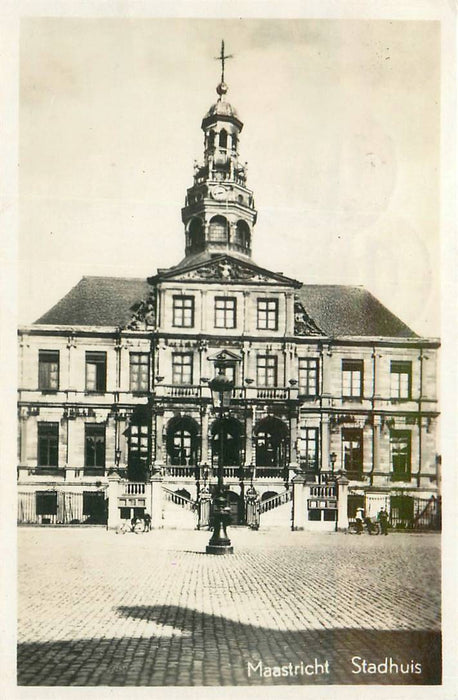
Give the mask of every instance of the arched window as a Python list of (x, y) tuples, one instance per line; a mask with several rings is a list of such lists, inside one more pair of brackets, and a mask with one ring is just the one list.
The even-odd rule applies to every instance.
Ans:
[(209, 240), (212, 242), (227, 243), (228, 239), (228, 228), (229, 230), (228, 221), (224, 217), (220, 216), (215, 216), (210, 220), (209, 235)]
[(286, 424), (277, 418), (270, 416), (260, 421), (254, 431), (255, 435), (256, 453), (256, 466), (279, 467), (284, 467), (287, 462), (287, 442), (288, 430)]
[(208, 140), (207, 145), (208, 143), (208, 149), (213, 149), (215, 144), (215, 132), (212, 130), (211, 130), (208, 135)]
[(238, 142), (238, 138), (236, 133), (233, 133), (231, 137), (232, 143), (232, 150), (236, 151), (237, 149)]
[(170, 420), (167, 429), (167, 435), (166, 448), (171, 464), (183, 466), (195, 465), (197, 458), (198, 426), (196, 422), (188, 416), (178, 416)]
[(222, 449), (224, 466), (240, 466), (241, 458), (242, 436), (243, 432), (242, 425), (237, 419), (225, 418), (221, 420), (219, 419), (214, 422), (211, 429), (212, 439), (211, 443), (212, 451), (213, 466), (217, 467), (220, 453)]
[(205, 244), (205, 239), (203, 225), (201, 219), (197, 218), (193, 218), (190, 223), (189, 228), (189, 237), (191, 252), (195, 253), (204, 250)]
[(235, 236), (235, 243), (243, 248), (250, 248), (250, 229), (248, 224), (243, 220), (238, 220), (236, 225)]
[(228, 135), (226, 130), (222, 129), (220, 132), (219, 137), (219, 146), (222, 148), (227, 148), (227, 141)]

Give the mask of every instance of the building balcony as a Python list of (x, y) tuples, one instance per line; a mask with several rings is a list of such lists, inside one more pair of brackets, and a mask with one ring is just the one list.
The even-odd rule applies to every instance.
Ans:
[[(245, 387), (237, 386), (233, 388), (232, 397), (233, 400), (242, 400), (278, 401), (297, 400), (298, 394), (297, 387), (261, 387), (251, 386)], [(205, 385), (187, 385), (157, 384), (154, 389), (154, 393), (157, 398), (169, 398), (192, 399), (198, 400), (203, 399), (211, 400), (211, 393), (209, 387)]]
[[(223, 475), (225, 479), (233, 479), (249, 481), (253, 475), (253, 480), (266, 479), (271, 479), (284, 480), (286, 473), (286, 467), (274, 466), (257, 466), (251, 467), (236, 465), (227, 465), (223, 467)], [(208, 481), (216, 480), (217, 476), (217, 466), (209, 467), (204, 470), (202, 467), (187, 465), (166, 465), (164, 472), (165, 478), (172, 479), (178, 479)]]

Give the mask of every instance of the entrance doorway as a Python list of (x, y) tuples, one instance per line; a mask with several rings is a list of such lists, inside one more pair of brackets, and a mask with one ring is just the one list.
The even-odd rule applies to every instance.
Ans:
[(228, 504), (230, 509), (231, 523), (234, 525), (238, 525), (243, 523), (243, 504), (239, 495), (231, 491), (229, 491), (227, 495), (228, 499)]

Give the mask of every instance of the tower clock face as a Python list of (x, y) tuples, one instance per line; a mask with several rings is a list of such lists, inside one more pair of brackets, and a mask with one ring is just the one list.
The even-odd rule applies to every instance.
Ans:
[(220, 200), (224, 199), (227, 195), (227, 189), (224, 187), (220, 185), (215, 185), (211, 190), (211, 194), (214, 199), (219, 200)]

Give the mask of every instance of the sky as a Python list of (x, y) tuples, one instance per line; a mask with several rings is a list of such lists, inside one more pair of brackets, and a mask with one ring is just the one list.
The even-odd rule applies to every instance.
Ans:
[(202, 118), (215, 99), (220, 67), (216, 60), (223, 37), (227, 52), (234, 56), (226, 65), (227, 97), (244, 123), (240, 144), (240, 159), (248, 161), (248, 186), (253, 189), (259, 218), (253, 233), (253, 259), (260, 265), (307, 283), (363, 285), (420, 335), (439, 336), (440, 54), (440, 26), (432, 21), (265, 19), (26, 18), (21, 21), (20, 45), (19, 248), (19, 323), (32, 323), (85, 275), (145, 277), (176, 263), (184, 256), (184, 231), (180, 212), (187, 188), (192, 185), (193, 161), (203, 159)]

